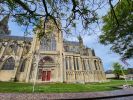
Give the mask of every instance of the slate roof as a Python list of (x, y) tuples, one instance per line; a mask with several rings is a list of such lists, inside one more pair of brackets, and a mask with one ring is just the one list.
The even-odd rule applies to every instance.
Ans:
[(79, 42), (73, 41), (63, 41), (64, 45), (68, 45), (79, 46)]
[[(0, 39), (8, 39), (17, 40), (26, 41), (30, 41), (28, 42), (32, 41), (33, 38), (31, 37), (27, 37), (19, 36), (5, 35), (0, 34)], [(64, 46), (65, 45), (68, 45), (79, 46), (79, 42), (73, 41), (65, 41), (67, 40), (63, 41)]]
[(28, 37), (18, 36), (4, 35), (1, 34), (0, 37), (0, 39), (6, 39), (17, 40), (26, 41), (30, 41), (28, 42), (32, 41), (33, 38), (32, 37)]

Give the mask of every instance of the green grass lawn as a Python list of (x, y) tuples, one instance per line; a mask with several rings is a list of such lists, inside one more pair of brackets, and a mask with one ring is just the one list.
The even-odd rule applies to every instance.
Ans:
[[(56, 93), (71, 92), (90, 92), (103, 91), (107, 91), (119, 89), (119, 88), (116, 87), (119, 86), (120, 86), (126, 83), (125, 82), (124, 80), (111, 80), (110, 82), (100, 83), (96, 83), (80, 84), (70, 84), (60, 83), (44, 84), (36, 84), (35, 88), (35, 92), (51, 93)], [(9, 92), (32, 92), (32, 84), (27, 83), (23, 83), (9, 82), (0, 82), (0, 92), (4, 92), (2, 93)], [(129, 84), (133, 85), (133, 81), (128, 81)]]

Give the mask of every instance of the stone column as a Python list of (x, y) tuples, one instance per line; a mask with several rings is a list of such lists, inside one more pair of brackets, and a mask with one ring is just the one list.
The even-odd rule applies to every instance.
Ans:
[(83, 65), (84, 61), (83, 63), (83, 58), (81, 58), (81, 60), (82, 70), (84, 70), (84, 63)]
[(37, 50), (37, 48), (36, 48), (38, 44), (39, 47), (40, 44), (36, 42), (40, 42), (39, 41), (37, 38), (37, 34), (35, 34), (32, 42), (32, 45), (30, 53), (31, 55), (28, 68), (27, 67), (26, 78), (26, 82), (29, 82), (29, 78), (32, 64), (33, 60), (34, 58), (35, 60), (34, 55), (35, 50)]
[(90, 57), (88, 60), (89, 62), (90, 72), (89, 70), (90, 76), (89, 81), (91, 81), (92, 82), (94, 78), (93, 75), (93, 71), (91, 61)]
[(18, 51), (19, 51), (19, 55), (18, 55), (17, 59), (15, 59), (17, 63), (16, 66), (15, 75), (14, 73), (14, 78), (17, 78), (17, 75), (19, 70), (17, 69), (19, 69), (19, 65), (23, 51), (23, 48), (21, 46)]
[(82, 61), (80, 57), (78, 57), (79, 63), (79, 67), (80, 65), (79, 69), (81, 72), (81, 80), (80, 78), (81, 83), (84, 83), (85, 82), (85, 78), (83, 69), (83, 65), (81, 61)]
[(86, 70), (85, 61), (84, 57), (82, 60), (83, 62), (83, 69)]
[(100, 67), (103, 72), (104, 70), (103, 65), (101, 61), (98, 63), (100, 63)]
[(14, 81), (16, 81), (17, 77), (18, 68), (19, 66), (20, 58), (16, 56), (15, 59), (16, 57), (15, 61), (15, 65), (14, 74), (13, 79), (14, 77)]
[(63, 70), (64, 75), (63, 80), (64, 78), (64, 82), (66, 82), (66, 59), (64, 54), (63, 58), (64, 62), (64, 72)]
[(100, 63), (102, 73), (102, 77), (105, 82), (106, 80), (106, 74), (105, 76), (103, 65), (101, 60)]
[(88, 60), (87, 58), (88, 67), (89, 71), (91, 71), (90, 64), (89, 58)]
[(99, 62), (98, 59), (96, 65), (97, 63), (97, 69), (100, 70)]
[(99, 63), (97, 59), (96, 61), (97, 68), (96, 75), (98, 83), (100, 80), (100, 77), (99, 70), (100, 72), (99, 68), (99, 64), (97, 63)]
[(79, 69), (80, 70), (82, 70), (82, 66), (81, 59), (82, 58), (78, 57)]
[(99, 60), (97, 60), (98, 71), (99, 70), (100, 70)]
[(91, 81), (95, 82), (95, 66), (93, 58), (90, 58), (90, 62), (92, 74), (93, 79), (92, 77), (93, 80)]
[(73, 58), (75, 57), (71, 56), (71, 64), (73, 76), (72, 77), (72, 81), (75, 81), (75, 76), (74, 63), (74, 59)]
[(91, 62), (92, 68), (91, 66), (92, 70), (96, 70), (95, 66), (94, 61), (93, 59), (89, 59), (91, 60), (90, 64)]
[(85, 59), (86, 67), (87, 71), (91, 69), (89, 69), (88, 59)]
[(88, 59), (90, 71), (92, 71), (92, 66), (90, 58)]

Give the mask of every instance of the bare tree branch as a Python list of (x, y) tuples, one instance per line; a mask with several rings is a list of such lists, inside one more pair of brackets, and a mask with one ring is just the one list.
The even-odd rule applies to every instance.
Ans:
[(119, 22), (115, 13), (114, 8), (111, 2), (113, 0), (109, 0), (109, 4), (111, 8), (113, 15), (116, 21), (118, 28), (119, 26)]

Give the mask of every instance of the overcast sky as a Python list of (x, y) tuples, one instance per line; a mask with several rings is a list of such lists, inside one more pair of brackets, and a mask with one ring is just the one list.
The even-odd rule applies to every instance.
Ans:
[[(86, 35), (82, 35), (83, 41), (84, 41), (84, 45), (95, 50), (96, 56), (100, 57), (102, 60), (104, 67), (105, 70), (113, 69), (112, 68), (111, 66), (113, 62), (121, 62), (119, 63), (124, 64), (119, 60), (120, 58), (120, 56), (110, 51), (109, 46), (105, 46), (100, 44), (98, 41), (98, 35), (102, 34), (102, 33), (99, 29), (95, 29), (95, 30), (99, 30), (97, 32), (97, 34), (89, 35), (91, 36)], [(24, 34), (23, 28), (22, 28), (15, 23), (12, 23), (10, 20), (9, 24), (9, 28), (11, 31), (11, 35), (24, 36), (24, 35), (23, 32)], [(107, 6), (105, 6), (102, 10), (101, 8), (99, 12), (98, 10), (100, 16), (105, 15), (107, 12), (109, 7)], [(70, 36), (66, 39), (70, 40), (77, 41), (76, 37), (72, 36)], [(131, 60), (126, 61), (130, 64), (130, 66), (128, 66), (133, 68), (133, 59)]]

